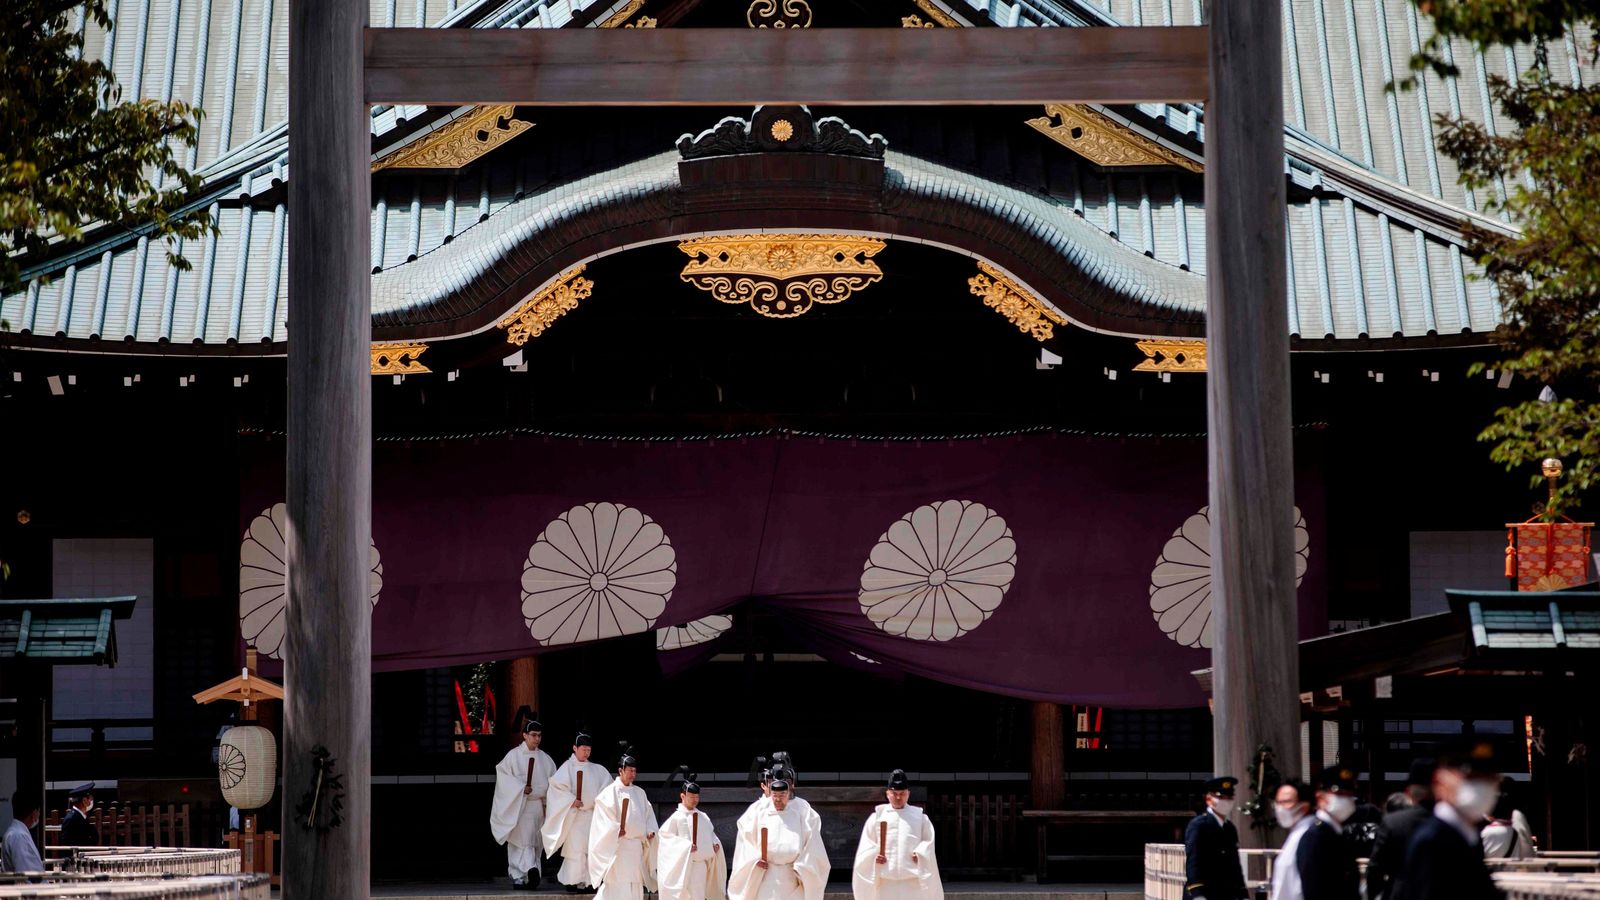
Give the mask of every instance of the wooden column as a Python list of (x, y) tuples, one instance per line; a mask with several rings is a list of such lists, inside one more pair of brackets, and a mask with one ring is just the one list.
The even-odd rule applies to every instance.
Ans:
[[(1271, 745), (1284, 776), (1298, 776), (1297, 643), (1292, 504), (1292, 456), (1287, 311), (1281, 8), (1280, 0), (1212, 0), (1208, 5), (1210, 20), (1210, 99), (1205, 108), (1205, 169), (1210, 490), (1216, 770), (1249, 781), (1249, 766), (1258, 744)], [(1242, 840), (1259, 845), (1260, 832), (1242, 827)]]
[[(528, 656), (511, 660), (506, 669), (505, 684), (505, 700), (501, 705), (506, 731), (513, 727), (516, 713), (524, 705), (537, 713), (539, 709), (539, 661), (537, 656)], [(519, 736), (513, 736), (510, 740), (520, 739)]]
[(1064, 719), (1062, 707), (1055, 703), (1036, 701), (1032, 703), (1032, 746), (1030, 772), (1032, 809), (1060, 809), (1065, 800), (1065, 754)]
[[(285, 647), (283, 885), (284, 900), (364, 900), (370, 892), (371, 425), (370, 366), (370, 121), (362, 94), (363, 32), (368, 16), (366, 0), (291, 0), (289, 15), (289, 207), (287, 485), (288, 529), (288, 617)], [(342, 777), (342, 823), (325, 833), (307, 829), (294, 807), (316, 787), (313, 749), (324, 747), (334, 759), (333, 773)]]

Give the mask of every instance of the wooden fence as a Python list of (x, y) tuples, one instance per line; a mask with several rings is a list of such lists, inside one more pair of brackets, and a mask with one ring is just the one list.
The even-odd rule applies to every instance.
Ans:
[(281, 850), (281, 838), (275, 831), (254, 831), (254, 816), (246, 817), (245, 831), (228, 831), (224, 837), (225, 846), (240, 851), (242, 872), (258, 873), (270, 876), (270, 883), (274, 886), (281, 885), (281, 873), (279, 867), (279, 854)]
[[(175, 805), (134, 806), (111, 803), (94, 806), (87, 818), (99, 833), (98, 846), (187, 847), (192, 845), (189, 804)], [(65, 812), (51, 809), (46, 818), (45, 840), (47, 847), (60, 844), (60, 827)]]
[(1014, 878), (1025, 868), (1030, 857), (1031, 843), (1024, 834), (1021, 815), (1025, 800), (1020, 795), (972, 794), (935, 794), (929, 796), (925, 810), (935, 828), (937, 852), (941, 870), (965, 876), (981, 874)]

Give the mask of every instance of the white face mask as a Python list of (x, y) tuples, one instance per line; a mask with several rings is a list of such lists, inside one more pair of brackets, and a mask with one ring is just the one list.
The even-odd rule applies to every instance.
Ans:
[(81, 810), (82, 814), (87, 815), (93, 809), (94, 805), (93, 801), (91, 799)]
[(1234, 800), (1226, 798), (1217, 798), (1212, 801), (1211, 809), (1218, 815), (1225, 818), (1230, 815), (1234, 807)]
[(1331, 817), (1341, 824), (1348, 820), (1355, 810), (1356, 804), (1354, 798), (1341, 795), (1333, 795), (1328, 798), (1325, 809)]
[(1275, 808), (1276, 819), (1281, 828), (1288, 829), (1301, 819), (1302, 815), (1298, 807), (1291, 807), (1287, 808), (1279, 806)]
[(1494, 785), (1479, 781), (1468, 780), (1463, 782), (1457, 790), (1454, 805), (1469, 822), (1475, 823), (1487, 817), (1498, 801), (1499, 791)]

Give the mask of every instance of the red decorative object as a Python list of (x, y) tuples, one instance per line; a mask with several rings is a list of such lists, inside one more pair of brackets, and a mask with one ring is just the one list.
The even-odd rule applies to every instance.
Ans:
[(1588, 581), (1588, 565), (1593, 524), (1570, 521), (1540, 521), (1536, 519), (1520, 523), (1508, 523), (1508, 544), (1506, 552), (1506, 575), (1515, 578), (1518, 591), (1549, 591), (1581, 585)]

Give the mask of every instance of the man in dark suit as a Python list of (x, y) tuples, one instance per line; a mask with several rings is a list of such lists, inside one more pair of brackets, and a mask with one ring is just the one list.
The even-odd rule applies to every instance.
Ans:
[(63, 819), (60, 834), (60, 845), (65, 846), (100, 846), (100, 840), (97, 829), (88, 820), (87, 816), (94, 804), (93, 792), (94, 784), (90, 783), (80, 786), (68, 793), (68, 797), (71, 807)]
[(1188, 823), (1185, 833), (1186, 865), (1186, 882), (1183, 900), (1245, 900), (1248, 896), (1238, 854), (1238, 832), (1228, 819), (1233, 807), (1237, 778), (1230, 776), (1220, 776), (1206, 781), (1202, 786), (1207, 809)]
[(1393, 900), (1502, 900), (1504, 895), (1494, 884), (1483, 858), (1479, 830), (1497, 800), (1500, 775), (1492, 743), (1468, 738), (1441, 749), (1433, 781), (1433, 793), (1436, 801), (1432, 814), (1418, 825), (1406, 851), (1403, 865), (1388, 895)]
[(1432, 758), (1420, 758), (1412, 762), (1404, 795), (1412, 805), (1386, 815), (1379, 826), (1367, 869), (1367, 897), (1371, 900), (1389, 900), (1391, 881), (1403, 866), (1406, 849), (1418, 826), (1433, 816), (1433, 800), (1431, 788), (1435, 765)]
[(1356, 810), (1356, 774), (1348, 768), (1332, 767), (1321, 772), (1316, 781), (1317, 810), (1314, 823), (1302, 834), (1293, 859), (1299, 873), (1303, 900), (1360, 900), (1360, 878), (1352, 844), (1343, 834), (1343, 827)]

